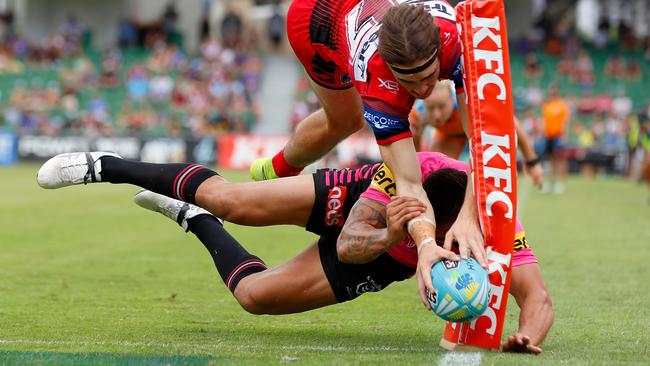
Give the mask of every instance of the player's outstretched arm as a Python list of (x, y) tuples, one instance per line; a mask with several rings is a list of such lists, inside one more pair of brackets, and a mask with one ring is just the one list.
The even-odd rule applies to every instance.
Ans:
[(359, 199), (353, 207), (338, 238), (337, 245), (337, 253), (340, 260), (346, 263), (366, 263), (372, 261), (391, 247), (405, 239), (405, 225), (412, 219), (420, 215), (426, 210), (426, 206), (417, 199), (410, 197), (401, 197), (397, 196), (392, 198), (391, 202), (387, 205), (381, 202), (366, 198)]
[(545, 338), (554, 320), (554, 315), (552, 307), (552, 302), (544, 284), (540, 268), (537, 263), (532, 263), (519, 266), (513, 268), (511, 285), (510, 290), (520, 308), (519, 327), (516, 333), (508, 337), (507, 341), (503, 344), (502, 349), (505, 352), (531, 353), (538, 354), (542, 352), (541, 345)]
[(524, 171), (530, 176), (533, 183), (537, 188), (542, 189), (544, 177), (540, 159), (537, 156), (532, 146), (530, 139), (521, 126), (520, 122), (515, 115), (514, 120), (516, 133), (518, 142), (518, 146), (524, 158)]
[[(468, 183), (463, 204), (456, 220), (447, 233), (444, 244), (445, 249), (450, 250), (453, 242), (457, 242), (459, 246), (459, 252), (462, 258), (466, 258), (471, 252), (482, 267), (487, 268), (487, 254), (484, 247), (484, 238), (478, 220), (478, 213), (474, 196), (472, 185)], [(459, 93), (457, 97), (458, 104), (458, 108), (461, 118), (461, 122), (467, 136), (470, 139), (468, 113), (464, 93)], [(471, 164), (467, 175), (471, 177)]]

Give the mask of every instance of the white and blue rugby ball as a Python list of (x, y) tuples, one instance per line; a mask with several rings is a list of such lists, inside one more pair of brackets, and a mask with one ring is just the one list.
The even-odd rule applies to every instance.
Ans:
[(474, 320), (484, 312), (488, 305), (490, 294), (490, 284), (487, 271), (473, 258), (457, 261), (444, 260), (436, 263), (432, 268), (431, 274), (433, 283), (434, 293), (426, 293), (433, 312), (446, 321), (457, 322), (466, 322)]

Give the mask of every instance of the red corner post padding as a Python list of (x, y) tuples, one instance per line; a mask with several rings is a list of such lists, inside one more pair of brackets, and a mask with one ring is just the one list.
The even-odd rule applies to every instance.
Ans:
[(470, 124), (472, 178), (482, 228), (485, 235), (489, 266), (488, 272), (491, 285), (491, 296), (488, 308), (481, 317), (470, 323), (447, 323), (440, 345), (448, 349), (462, 349), (466, 346), (496, 349), (500, 346), (510, 282), (511, 263), (515, 231), (516, 209), (516, 148), (513, 115), (513, 104), (504, 5), (502, 0), (468, 0), (457, 5), (456, 10), (463, 50), (463, 65), (465, 89), (467, 98)]

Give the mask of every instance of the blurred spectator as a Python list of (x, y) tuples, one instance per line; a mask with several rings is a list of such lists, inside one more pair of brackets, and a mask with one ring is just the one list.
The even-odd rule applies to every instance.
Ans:
[(530, 51), (526, 56), (526, 62), (524, 70), (524, 76), (529, 79), (537, 79), (543, 77), (543, 70), (540, 64), (536, 54)]
[(577, 103), (577, 111), (581, 116), (590, 115), (594, 113), (596, 109), (596, 100), (593, 96), (592, 92), (588, 90), (585, 90), (580, 98)]
[(221, 23), (221, 32), (222, 42), (225, 47), (233, 47), (240, 41), (243, 27), (241, 18), (235, 11), (232, 6), (229, 3)]
[(95, 90), (93, 93), (93, 95), (88, 104), (88, 108), (87, 109), (89, 113), (96, 121), (100, 121), (104, 122), (109, 120), (109, 112), (108, 108), (109, 108), (107, 101)]
[(625, 76), (625, 64), (620, 55), (617, 54), (610, 57), (605, 64), (604, 73), (606, 77), (614, 79), (623, 79)]
[(167, 37), (167, 40), (170, 40), (170, 35), (171, 35), (177, 32), (176, 27), (178, 26), (176, 25), (179, 16), (174, 2), (169, 2), (165, 7), (162, 16), (162, 27), (163, 31)]
[(143, 100), (148, 94), (148, 89), (149, 77), (148, 73), (146, 69), (140, 65), (134, 64), (129, 71), (127, 75), (127, 82), (126, 86), (129, 98), (133, 100), (138, 101)]
[(149, 88), (151, 99), (154, 101), (165, 101), (169, 100), (174, 86), (174, 81), (168, 73), (156, 73), (151, 79), (149, 83)]
[(121, 61), (121, 56), (118, 50), (110, 49), (104, 53), (100, 65), (100, 75), (98, 81), (98, 86), (105, 88), (114, 88), (118, 87), (119, 83), (119, 76)]
[(593, 70), (593, 63), (591, 58), (587, 52), (583, 50), (579, 54), (578, 58), (575, 65), (573, 77), (574, 81), (578, 84), (584, 87), (592, 87), (595, 81), (595, 76)]
[(531, 82), (526, 90), (525, 97), (526, 102), (528, 106), (535, 107), (539, 107), (542, 103), (544, 98), (544, 94), (542, 90), (539, 86), (539, 82)]
[(632, 111), (632, 102), (630, 98), (626, 94), (624, 89), (620, 89), (617, 96), (614, 99), (612, 103), (612, 112), (615, 118), (619, 119), (624, 120), (628, 118)]
[(625, 72), (625, 78), (630, 81), (640, 81), (643, 79), (643, 75), (641, 66), (639, 62), (635, 60), (631, 60), (628, 64), (626, 69)]
[(285, 19), (282, 13), (282, 9), (278, 2), (274, 5), (273, 9), (273, 13), (268, 22), (268, 30), (269, 39), (273, 47), (277, 49), (280, 46), (284, 36), (285, 26)]
[(598, 94), (594, 99), (594, 113), (604, 115), (608, 114), (611, 112), (613, 100), (612, 97), (606, 94)]
[(64, 38), (68, 41), (77, 43), (81, 41), (82, 35), (85, 29), (85, 26), (78, 19), (75, 15), (69, 14), (66, 19), (62, 26), (62, 34)]
[(569, 108), (567, 104), (560, 96), (556, 85), (551, 85), (548, 97), (542, 107), (542, 114), (544, 121), (544, 129), (545, 143), (544, 156), (549, 162), (549, 178), (545, 183), (544, 192), (552, 191), (556, 193), (564, 193), (564, 187), (563, 182), (567, 172), (566, 159), (561, 150), (562, 140), (565, 138), (566, 128), (570, 115)]
[(125, 17), (120, 19), (118, 26), (118, 36), (117, 43), (120, 48), (128, 47), (132, 47), (136, 46), (137, 42), (137, 30), (132, 20)]

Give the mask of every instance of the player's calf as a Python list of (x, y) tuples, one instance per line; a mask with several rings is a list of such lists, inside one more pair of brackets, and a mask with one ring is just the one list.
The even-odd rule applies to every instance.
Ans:
[(102, 152), (77, 152), (79, 153), (61, 154), (56, 156), (47, 161), (39, 170), (37, 178), (38, 183), (41, 187), (51, 189), (84, 183), (98, 182), (123, 183), (132, 184), (160, 194), (194, 204), (197, 189), (205, 180), (219, 174), (203, 166), (195, 164), (181, 163), (157, 164), (126, 160), (114, 153)]
[(142, 191), (135, 196), (134, 200), (139, 206), (162, 214), (177, 223), (187, 231), (193, 232), (209, 252), (222, 279), (230, 291), (234, 293), (241, 280), (253, 274), (267, 270), (265, 263), (256, 256), (249, 253), (223, 228), (222, 221), (214, 216), (209, 212), (199, 207), (152, 192)]

